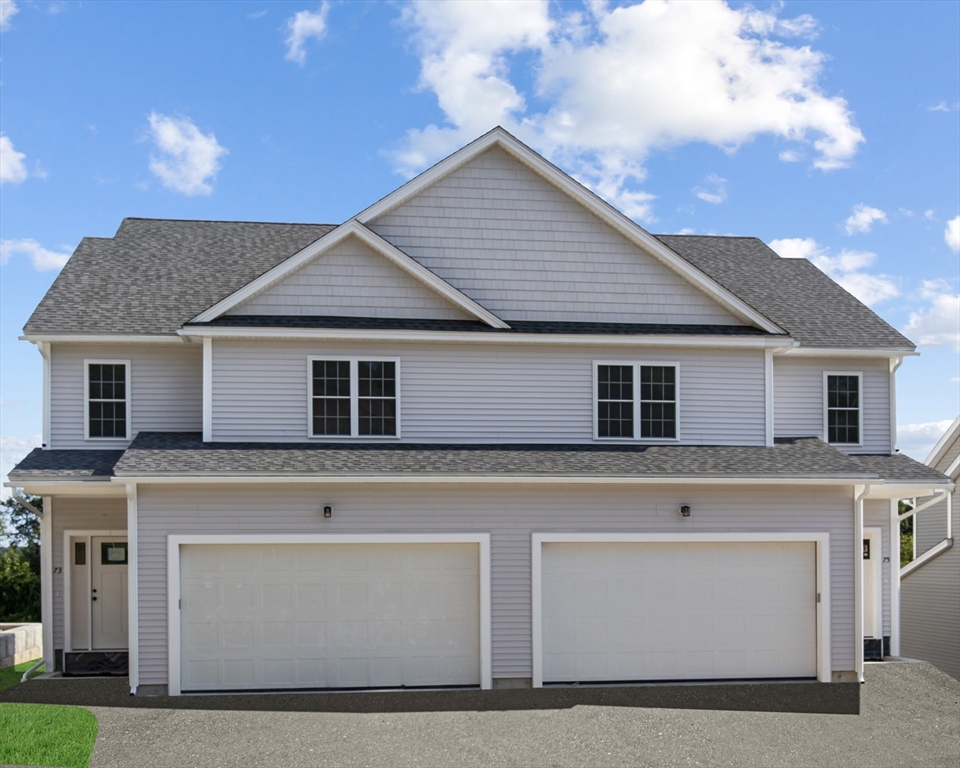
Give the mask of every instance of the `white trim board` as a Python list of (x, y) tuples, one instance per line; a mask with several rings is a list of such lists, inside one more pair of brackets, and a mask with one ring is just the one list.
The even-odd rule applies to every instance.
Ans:
[(167, 536), (167, 622), (168, 696), (181, 695), (180, 684), (180, 549), (181, 545), (254, 544), (378, 544), (473, 543), (478, 545), (480, 584), (480, 640), (481, 690), (492, 689), (492, 636), (490, 533), (378, 534), (303, 534), (204, 534)]
[[(960, 431), (960, 416), (958, 416), (948, 428), (934, 447), (924, 462), (928, 466), (933, 466), (938, 463)], [(946, 474), (950, 473), (949, 469)]]
[(832, 682), (830, 623), (831, 619), (830, 542), (830, 533), (805, 532), (793, 533), (769, 532), (732, 533), (563, 533), (534, 532), (531, 536), (532, 588), (532, 622), (533, 688), (543, 687), (542, 566), (542, 545), (546, 543), (745, 543), (812, 542), (816, 544), (817, 569), (816, 588), (820, 599), (816, 606), (817, 624), (817, 677), (820, 682)]
[(369, 229), (362, 222), (352, 219), (328, 233), (248, 284), (195, 317), (191, 322), (209, 322), (247, 301), (319, 257), (327, 251), (350, 237), (356, 238), (457, 308), (494, 328), (507, 329), (508, 325), (495, 315)]
[(577, 345), (717, 348), (767, 348), (782, 349), (785, 343), (794, 343), (792, 339), (781, 336), (736, 336), (641, 334), (564, 334), (469, 331), (442, 331), (320, 328), (275, 328), (192, 325), (188, 323), (177, 332), (186, 338), (279, 339), (301, 339), (333, 341), (446, 342), (460, 344), (480, 343), (542, 345)]
[(742, 320), (772, 333), (783, 333), (782, 329), (647, 232), (626, 216), (517, 139), (502, 127), (498, 126), (443, 160), (358, 214), (355, 218), (364, 225), (401, 205), (492, 147), (498, 147), (529, 168), (589, 211), (626, 238), (702, 291)]
[[(864, 632), (866, 637), (867, 630), (879, 628), (878, 634), (869, 636), (883, 640), (883, 573), (882, 562), (883, 530), (881, 526), (863, 526), (863, 538), (871, 538), (871, 549), (872, 551), (874, 540), (876, 544), (876, 552), (871, 551), (871, 561), (874, 572), (875, 595), (874, 596), (875, 625), (872, 629), (864, 626)], [(861, 555), (860, 561), (861, 567), (864, 561)]]

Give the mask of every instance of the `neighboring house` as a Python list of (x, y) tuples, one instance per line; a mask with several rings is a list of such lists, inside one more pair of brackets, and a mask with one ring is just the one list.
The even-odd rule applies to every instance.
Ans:
[[(950, 484), (941, 473), (895, 453), (894, 371), (914, 345), (807, 261), (782, 259), (755, 238), (651, 235), (504, 131), (496, 128), (340, 226), (126, 219), (113, 238), (85, 238), (24, 328), (44, 358), (44, 443), (12, 471), (10, 481), (44, 497), (44, 615), (49, 668), (122, 670), (128, 658), (132, 692), (443, 686), (498, 687), (636, 680), (805, 679), (855, 682), (863, 673), (864, 634), (897, 644), (897, 498), (929, 494)], [(872, 559), (861, 586), (864, 536)]]
[(919, 511), (914, 517), (915, 559), (901, 570), (902, 582), (900, 596), (902, 630), (901, 655), (929, 661), (955, 678), (960, 679), (960, 547), (953, 546), (957, 528), (958, 491), (956, 486), (960, 477), (960, 416), (946, 431), (925, 462), (929, 466), (948, 476), (955, 485), (952, 492), (939, 494), (930, 498), (917, 498), (915, 505)]

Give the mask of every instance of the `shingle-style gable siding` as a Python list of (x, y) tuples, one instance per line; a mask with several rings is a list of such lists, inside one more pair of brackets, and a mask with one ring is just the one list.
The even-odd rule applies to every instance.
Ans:
[(743, 324), (740, 320), (653, 257), (633, 245), (569, 197), (500, 149), (494, 147), (433, 185), (414, 198), (369, 224), (371, 229), (503, 319), (601, 322)]
[(349, 238), (283, 280), (227, 313), (231, 315), (327, 315), (342, 316), (465, 320), (471, 318), (417, 280), (355, 238)]

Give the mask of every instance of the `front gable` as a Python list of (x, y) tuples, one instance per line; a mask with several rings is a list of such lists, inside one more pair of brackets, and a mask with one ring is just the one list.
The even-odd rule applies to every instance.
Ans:
[(369, 227), (442, 278), (506, 320), (725, 325), (745, 325), (745, 321), (647, 251), (633, 243), (586, 208), (495, 144), (398, 206), (368, 222)]
[(378, 253), (355, 236), (347, 238), (291, 274), (245, 302), (227, 311), (226, 315), (310, 315), (360, 317), (467, 320), (475, 319)]

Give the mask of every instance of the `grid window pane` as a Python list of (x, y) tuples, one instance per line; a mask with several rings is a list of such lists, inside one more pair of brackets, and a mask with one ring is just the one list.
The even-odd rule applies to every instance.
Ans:
[(88, 364), (88, 371), (88, 435), (92, 438), (114, 438), (125, 439), (127, 435), (126, 412), (126, 366), (122, 364)]
[(640, 402), (641, 438), (652, 438), (675, 439), (677, 435), (676, 418), (676, 368), (672, 366), (640, 366)]
[(396, 436), (396, 363), (389, 361), (358, 361), (358, 434), (365, 436)]
[(633, 366), (599, 365), (597, 372), (598, 397), (597, 408), (598, 419), (597, 430), (598, 438), (630, 438), (634, 437)]
[(313, 435), (351, 435), (350, 404), (350, 361), (329, 361), (315, 360), (313, 364)]
[(641, 437), (658, 438), (676, 438), (676, 407), (674, 403), (655, 403), (641, 402)]
[(859, 377), (844, 375), (828, 375), (827, 380), (827, 400), (828, 442), (839, 444), (857, 444), (860, 440), (859, 409)]

